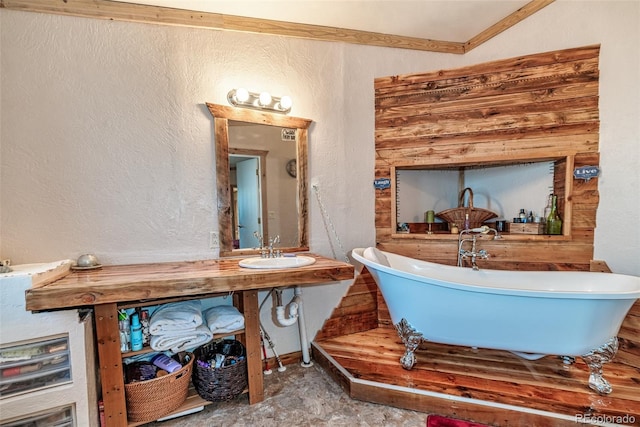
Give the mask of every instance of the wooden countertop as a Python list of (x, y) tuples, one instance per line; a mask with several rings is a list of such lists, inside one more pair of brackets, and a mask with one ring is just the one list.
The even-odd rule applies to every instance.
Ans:
[(103, 304), (211, 294), (235, 291), (254, 290), (310, 284), (318, 284), (353, 279), (354, 275), (354, 267), (350, 264), (313, 254), (304, 254), (316, 258), (316, 262), (310, 266), (286, 269), (251, 269), (240, 267), (237, 263), (245, 257), (224, 258), (209, 260), (106, 266), (93, 270), (72, 270), (64, 277), (33, 287), (26, 291), (26, 310), (36, 311), (83, 307)]

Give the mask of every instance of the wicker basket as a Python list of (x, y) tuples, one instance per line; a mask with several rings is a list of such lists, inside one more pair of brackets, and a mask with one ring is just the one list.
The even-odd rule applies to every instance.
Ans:
[[(436, 216), (451, 224), (454, 223), (460, 230), (464, 230), (464, 224), (467, 213), (469, 216), (469, 228), (476, 228), (482, 226), (483, 223), (489, 219), (499, 216), (495, 213), (486, 209), (478, 208), (474, 208), (473, 203), (473, 192), (471, 188), (467, 187), (460, 193), (458, 208), (447, 209), (436, 214)], [(469, 192), (468, 203), (467, 207), (464, 206), (464, 196), (467, 191)]]
[(189, 385), (192, 375), (192, 369), (194, 361), (194, 355), (188, 352), (184, 358), (185, 363), (183, 367), (177, 371), (155, 379), (144, 381), (125, 384), (125, 392), (127, 408), (127, 414), (129, 422), (147, 422), (152, 421), (170, 414), (181, 406), (187, 397)]
[[(227, 339), (209, 343), (195, 350), (195, 369), (193, 377), (193, 383), (197, 392), (203, 399), (216, 402), (227, 401), (234, 399), (244, 391), (247, 386), (247, 367), (245, 347), (239, 341)], [(237, 360), (234, 364), (217, 368), (211, 365), (210, 360), (215, 359), (215, 354), (223, 354), (226, 358), (233, 357)]]

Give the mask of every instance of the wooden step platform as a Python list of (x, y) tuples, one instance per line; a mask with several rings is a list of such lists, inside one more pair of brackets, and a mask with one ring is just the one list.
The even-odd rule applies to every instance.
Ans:
[(612, 384), (613, 392), (607, 396), (598, 395), (587, 387), (589, 370), (580, 358), (572, 365), (565, 365), (559, 357), (547, 356), (536, 361), (528, 361), (505, 351), (477, 349), (429, 343), (425, 343), (415, 353), (418, 361), (412, 370), (404, 370), (398, 361), (404, 352), (404, 346), (393, 327), (383, 326), (364, 331), (332, 337), (321, 337), (312, 343), (313, 357), (345, 390), (354, 399), (454, 417), (497, 426), (576, 426), (576, 422), (590, 425), (600, 423), (640, 426), (640, 369), (614, 360), (604, 366), (604, 376)]

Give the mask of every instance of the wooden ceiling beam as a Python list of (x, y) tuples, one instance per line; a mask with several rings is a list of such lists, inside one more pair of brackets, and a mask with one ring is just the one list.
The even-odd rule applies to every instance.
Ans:
[(0, 7), (13, 10), (66, 15), (89, 18), (192, 27), (275, 35), (316, 40), (405, 49), (446, 53), (463, 54), (517, 23), (556, 0), (534, 0), (510, 15), (466, 42), (455, 42), (435, 40), (356, 30), (342, 28), (254, 18), (164, 7), (126, 3), (110, 0), (0, 0)]
[(524, 6), (470, 39), (464, 44), (465, 48), (464, 49), (465, 53), (484, 43), (490, 39), (532, 15), (543, 8), (554, 2), (556, 0), (532, 0)]

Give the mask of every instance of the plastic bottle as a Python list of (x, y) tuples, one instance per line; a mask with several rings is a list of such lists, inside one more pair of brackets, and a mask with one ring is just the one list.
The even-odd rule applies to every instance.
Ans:
[(549, 235), (557, 235), (561, 234), (562, 222), (559, 215), (557, 211), (557, 196), (552, 194), (551, 210), (546, 220), (545, 232)]
[(126, 352), (130, 351), (130, 340), (129, 342), (130, 328), (129, 319), (127, 313), (123, 310), (119, 310), (118, 314), (119, 326), (119, 332), (121, 348), (121, 352)]
[(163, 353), (159, 353), (151, 359), (151, 362), (158, 367), (170, 373), (172, 373), (182, 368), (181, 364)]
[(469, 214), (465, 214), (464, 226), (464, 230), (466, 230), (470, 229), (470, 225)]
[(134, 313), (131, 317), (131, 351), (137, 351), (142, 350), (143, 346), (143, 342), (142, 327), (140, 323), (138, 314)]
[(145, 345), (149, 345), (150, 343), (149, 319), (149, 311), (147, 310), (142, 310), (140, 314), (140, 321), (142, 328), (143, 342), (143, 346)]

